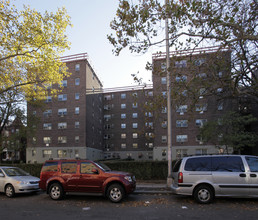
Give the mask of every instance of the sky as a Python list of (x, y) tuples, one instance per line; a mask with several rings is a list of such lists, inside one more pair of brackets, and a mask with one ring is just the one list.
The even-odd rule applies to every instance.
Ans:
[(68, 38), (71, 43), (71, 47), (70, 50), (65, 52), (63, 56), (81, 53), (88, 53), (89, 58), (95, 71), (102, 83), (104, 88), (131, 86), (136, 85), (131, 74), (138, 74), (138, 77), (142, 78), (145, 83), (152, 83), (151, 78), (151, 72), (145, 70), (146, 63), (152, 61), (152, 53), (157, 52), (151, 49), (147, 54), (131, 54), (127, 48), (121, 52), (119, 56), (115, 56), (112, 52), (113, 47), (106, 38), (108, 34), (113, 33), (109, 25), (115, 16), (119, 1), (117, 0), (11, 0), (11, 4), (14, 4), (19, 10), (26, 4), (40, 12), (49, 11), (55, 12), (58, 8), (65, 7), (71, 19), (72, 27), (67, 29)]

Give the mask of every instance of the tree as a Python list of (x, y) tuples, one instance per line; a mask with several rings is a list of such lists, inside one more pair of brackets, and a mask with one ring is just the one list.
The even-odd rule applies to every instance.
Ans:
[(221, 146), (226, 146), (226, 148), (231, 147), (236, 151), (242, 150), (246, 147), (253, 147), (257, 144), (258, 140), (258, 136), (255, 132), (251, 132), (248, 128), (251, 124), (257, 121), (257, 118), (253, 117), (251, 114), (243, 115), (239, 113), (235, 112), (229, 112), (221, 118), (215, 121), (210, 121), (205, 124), (200, 130), (200, 136), (203, 141), (212, 143)]
[[(19, 108), (19, 104), (25, 101), (42, 100), (48, 95), (46, 88), (53, 84), (61, 84), (62, 79), (69, 75), (65, 64), (61, 61), (60, 56), (65, 50), (69, 48), (69, 43), (65, 34), (66, 28), (71, 25), (70, 18), (67, 14), (64, 8), (60, 9), (55, 13), (50, 13), (46, 11), (44, 14), (32, 9), (28, 6), (24, 6), (23, 10), (19, 11), (14, 6), (10, 5), (10, 1), (0, 0), (0, 90), (0, 133), (10, 118), (14, 113), (16, 108)], [(56, 95), (57, 89), (52, 89), (51, 93)]]
[(218, 52), (227, 49), (231, 49), (231, 74), (230, 78), (233, 82), (231, 88), (231, 94), (237, 96), (253, 95), (258, 102), (257, 63), (257, 52), (258, 46), (257, 42), (258, 38), (257, 31), (258, 30), (257, 19), (258, 4), (256, 0), (169, 0), (167, 5), (162, 5), (159, 0), (142, 0), (129, 2), (128, 0), (121, 0), (116, 15), (110, 26), (115, 31), (115, 35), (113, 34), (108, 35), (108, 39), (114, 47), (113, 52), (117, 55), (125, 48), (129, 48), (130, 52), (142, 53), (146, 52), (151, 46), (159, 45), (165, 41), (163, 37), (164, 26), (163, 22), (168, 15), (169, 19), (169, 37), (170, 45), (175, 51), (186, 50), (190, 49), (194, 52), (196, 48), (205, 45), (216, 45)]

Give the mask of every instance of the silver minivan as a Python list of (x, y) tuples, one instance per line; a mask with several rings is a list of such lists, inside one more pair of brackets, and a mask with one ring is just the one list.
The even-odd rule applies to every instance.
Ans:
[(172, 176), (173, 182), (171, 186), (172, 191), (174, 194), (185, 195), (192, 195), (197, 202), (204, 204), (212, 202), (215, 197), (225, 196), (230, 197), (258, 197), (258, 156), (236, 155), (209, 155), (207, 156), (196, 156), (186, 157), (176, 162), (172, 171)]

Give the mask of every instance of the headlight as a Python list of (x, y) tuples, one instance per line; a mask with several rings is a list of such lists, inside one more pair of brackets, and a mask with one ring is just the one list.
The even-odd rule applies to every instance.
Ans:
[(26, 184), (31, 184), (29, 182), (23, 181), (18, 181), (15, 183), (23, 185)]
[(126, 176), (123, 178), (130, 182), (132, 182), (132, 180), (131, 176)]

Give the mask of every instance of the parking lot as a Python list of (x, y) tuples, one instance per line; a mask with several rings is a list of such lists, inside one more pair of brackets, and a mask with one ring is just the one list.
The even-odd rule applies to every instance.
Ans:
[(4, 194), (0, 194), (0, 207), (1, 219), (9, 220), (30, 219), (71, 219), (158, 219), (210, 219), (257, 219), (258, 211), (258, 199), (216, 199), (213, 204), (205, 205), (201, 205), (194, 202), (192, 198), (187, 197), (163, 194), (133, 194), (129, 196), (121, 203), (112, 203), (103, 197), (79, 195), (67, 195), (65, 199), (60, 201), (54, 201), (49, 198), (49, 196), (42, 192), (30, 195), (18, 195), (13, 198), (7, 198)]

